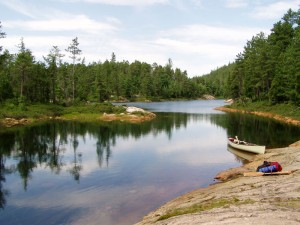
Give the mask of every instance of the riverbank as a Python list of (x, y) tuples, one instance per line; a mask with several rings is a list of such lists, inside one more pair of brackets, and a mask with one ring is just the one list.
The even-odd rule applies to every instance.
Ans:
[(269, 112), (256, 111), (252, 111), (248, 110), (239, 109), (224, 107), (218, 107), (214, 110), (225, 111), (223, 112), (244, 113), (249, 114), (256, 115), (273, 119), (286, 123), (295, 125), (300, 126), (300, 120), (296, 119), (286, 116), (284, 116)]
[[(300, 224), (300, 142), (300, 141), (286, 148), (268, 149), (265, 154), (255, 156), (252, 162), (238, 168), (233, 168), (220, 173), (216, 177), (223, 181), (205, 188), (196, 190), (181, 196), (167, 203), (158, 209), (144, 217), (142, 221), (135, 225), (156, 224), (154, 225), (181, 224)], [(248, 171), (255, 171), (257, 167), (264, 161), (279, 161), (284, 170), (290, 170), (294, 172), (289, 175), (268, 176), (254, 177), (245, 177), (241, 174)]]
[(296, 105), (292, 104), (285, 103), (272, 105), (271, 103), (266, 101), (250, 102), (240, 102), (239, 101), (232, 103), (232, 104), (221, 107), (217, 107), (216, 110), (218, 110), (226, 112), (235, 112), (251, 114), (269, 118), (277, 120), (282, 122), (300, 126), (300, 107)]

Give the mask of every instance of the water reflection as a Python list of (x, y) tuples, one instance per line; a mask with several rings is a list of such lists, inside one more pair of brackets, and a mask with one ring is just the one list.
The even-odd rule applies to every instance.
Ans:
[(245, 164), (249, 162), (253, 161), (253, 159), (256, 154), (244, 151), (239, 150), (231, 147), (231, 146), (228, 145), (227, 148), (228, 151), (232, 153), (236, 156), (236, 160), (239, 161), (243, 164)]
[[(23, 218), (21, 207), (26, 208), (32, 212), (36, 210), (41, 219), (52, 214), (60, 214), (52, 217), (52, 221), (61, 222), (64, 217), (66, 222), (74, 224), (78, 221), (88, 224), (83, 212), (90, 212), (90, 218), (102, 216), (107, 224), (128, 224), (152, 210), (167, 200), (192, 189), (207, 185), (212, 182), (211, 178), (222, 169), (234, 166), (243, 162), (239, 158), (237, 163), (227, 150), (227, 136), (238, 135), (252, 142), (258, 143), (262, 142), (270, 146), (284, 146), (298, 140), (299, 128), (285, 125), (268, 120), (246, 115), (217, 113), (212, 114), (160, 112), (155, 120), (139, 124), (116, 122), (83, 123), (75, 122), (57, 122), (45, 123), (38, 126), (22, 127), (6, 132), (0, 132), (0, 206), (3, 210), (0, 214), (0, 223), (13, 224), (9, 212), (13, 211), (18, 217)], [(18, 178), (21, 182), (23, 192), (18, 189)], [(5, 205), (9, 205), (9, 209), (5, 214)], [(124, 216), (128, 216), (128, 221), (124, 222)], [(32, 223), (33, 219), (28, 219), (28, 224)], [(109, 220), (104, 216), (110, 215)], [(282, 137), (278, 138), (278, 134), (287, 138)], [(43, 194), (46, 189), (49, 193)], [(12, 204), (8, 204), (11, 198)], [(33, 213), (32, 217), (38, 216)]]
[(6, 179), (5, 178), (5, 174), (8, 174), (12, 172), (10, 169), (5, 168), (4, 161), (4, 159), (2, 155), (0, 155), (0, 208), (3, 210), (6, 203), (6, 197), (10, 196), (9, 195), (9, 191), (6, 189), (4, 189), (3, 185)]
[[(4, 188), (5, 176), (17, 172), (22, 180), (23, 188), (26, 192), (29, 183), (32, 178), (33, 171), (42, 168), (48, 169), (57, 176), (66, 170), (76, 182), (80, 182), (81, 173), (84, 168), (85, 164), (83, 160), (85, 153), (80, 150), (89, 136), (96, 140), (94, 152), (96, 152), (98, 165), (100, 167), (109, 167), (109, 160), (112, 155), (112, 148), (116, 145), (116, 141), (118, 137), (139, 139), (150, 134), (156, 137), (164, 133), (166, 134), (169, 140), (171, 140), (175, 130), (186, 129), (188, 123), (194, 122), (198, 120), (210, 123), (211, 116), (207, 115), (190, 114), (161, 113), (155, 121), (149, 122), (143, 124), (109, 123), (102, 123), (94, 124), (70, 122), (53, 122), (31, 127), (22, 127), (9, 132), (0, 133), (0, 153), (1, 165), (0, 169), (1, 181), (0, 191), (1, 201), (1, 208), (4, 208), (9, 191)], [(180, 150), (179, 158), (185, 157), (187, 161), (193, 162), (193, 149), (184, 142), (177, 133), (177, 139), (179, 142), (172, 151)], [(160, 148), (160, 152), (168, 152), (171, 145), (164, 149)], [(183, 149), (189, 150), (191, 153), (181, 150)], [(199, 137), (195, 136), (195, 140), (199, 140)]]
[(241, 140), (245, 140), (251, 143), (255, 143), (259, 145), (264, 145), (268, 148), (285, 147), (299, 140), (300, 138), (300, 127), (282, 123), (277, 121), (252, 115), (236, 113), (228, 113), (226, 117), (222, 117), (218, 118), (219, 120), (215, 122), (226, 129), (229, 137), (235, 136), (237, 135)]

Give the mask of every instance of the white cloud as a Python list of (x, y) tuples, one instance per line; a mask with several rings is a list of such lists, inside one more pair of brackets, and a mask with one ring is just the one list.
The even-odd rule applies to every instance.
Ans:
[(297, 11), (299, 8), (300, 4), (299, 0), (290, 0), (286, 1), (280, 1), (267, 5), (263, 5), (258, 7), (253, 11), (251, 15), (253, 18), (260, 19), (280, 19), (287, 11), (287, 10), (291, 8), (293, 10)]
[(228, 8), (238, 8), (247, 7), (248, 5), (248, 1), (244, 0), (227, 0), (225, 6)]
[(27, 30), (38, 31), (46, 31), (50, 32), (57, 31), (68, 31), (72, 30), (81, 31), (92, 33), (96, 33), (103, 30), (116, 30), (116, 27), (112, 24), (100, 22), (93, 20), (84, 15), (76, 15), (78, 16), (73, 16), (69, 18), (60, 18), (40, 20), (22, 21), (14, 20), (16, 21), (5, 21), (7, 28), (15, 28)]
[[(91, 61), (101, 61), (106, 53), (109, 58), (109, 54), (105, 51), (103, 55), (103, 49), (112, 46), (109, 44), (114, 38), (113, 32), (117, 32), (120, 21), (114, 18), (108, 18), (103, 22), (93, 20), (84, 15), (74, 15), (76, 16), (68, 15), (63, 13), (53, 19), (32, 20), (26, 21), (3, 21), (3, 25), (8, 29), (14, 29), (19, 32), (16, 34), (8, 34), (8, 38), (6, 38), (1, 41), (4, 48), (9, 50), (12, 54), (18, 52), (18, 48), (17, 46), (20, 42), (20, 38), (23, 37), (26, 48), (30, 49), (38, 61), (43, 60), (43, 56), (47, 55), (52, 46), (56, 45), (63, 51), (65, 50), (75, 36), (79, 38), (80, 47), (83, 51), (83, 57)], [(33, 31), (35, 33), (27, 33)], [(108, 52), (112, 52), (111, 48)], [(68, 60), (66, 56), (65, 60)]]
[(80, 2), (98, 4), (103, 4), (119, 6), (145, 6), (159, 4), (165, 4), (169, 3), (170, 0), (63, 0), (61, 1), (70, 2)]
[(264, 31), (262, 28), (232, 27), (211, 26), (202, 24), (195, 24), (173, 29), (167, 30), (159, 34), (157, 38), (152, 42), (156, 45), (173, 59), (180, 55), (179, 60), (183, 70), (187, 69), (187, 65), (189, 65), (188, 73), (192, 72), (193, 75), (197, 74), (208, 73), (214, 67), (221, 66), (233, 61), (238, 53), (242, 51), (246, 41), (251, 39), (251, 37), (262, 31), (269, 32), (266, 30)]
[(2, 1), (1, 3), (5, 5), (7, 7), (15, 11), (27, 16), (31, 18), (35, 18), (34, 12), (33, 14), (32, 11), (32, 6), (31, 6), (26, 2), (22, 2), (18, 0), (11, 0), (9, 1)]
[[(17, 16), (2, 20), (3, 30), (7, 33), (7, 37), (1, 40), (1, 44), (11, 52), (16, 53), (16, 45), (20, 43), (20, 38), (24, 37), (25, 44), (33, 53), (37, 60), (42, 60), (42, 55), (47, 55), (52, 46), (56, 45), (62, 50), (66, 48), (74, 37), (78, 37), (82, 54), (87, 63), (95, 61), (103, 61), (110, 57), (113, 51), (119, 61), (126, 60), (130, 62), (137, 60), (151, 64), (155, 62), (161, 65), (165, 64), (170, 57), (173, 61), (174, 66), (187, 71), (189, 76), (200, 75), (234, 60), (237, 54), (242, 51), (247, 41), (260, 32), (268, 33), (270, 28), (261, 28), (254, 25), (233, 25), (239, 23), (225, 23), (230, 25), (224, 25), (223, 21), (211, 19), (202, 20), (202, 14), (191, 15), (191, 19), (197, 16), (197, 20), (191, 20), (187, 17), (180, 17), (188, 13), (193, 13), (190, 7), (200, 7), (204, 14), (207, 6), (205, 0), (148, 0), (144, 1), (126, 0), (55, 0), (59, 8), (53, 8), (53, 4), (42, 8), (32, 0), (25, 4), (19, 0), (5, 1), (4, 5), (31, 18), (25, 20)], [(243, 9), (244, 20), (253, 11), (256, 17), (262, 17), (269, 18), (275, 15), (282, 17), (289, 7), (297, 6), (297, 0), (281, 1), (267, 5), (258, 0), (249, 1), (239, 0), (224, 1), (227, 7), (243, 7), (247, 4), (252, 7)], [(107, 7), (113, 13), (95, 13), (94, 10), (89, 11), (75, 10), (72, 14), (64, 8), (66, 6), (63, 2), (73, 2), (74, 8), (84, 5), (87, 10), (94, 6), (92, 3), (138, 7), (152, 6), (156, 5), (159, 9), (152, 7), (149, 15), (141, 16), (142, 12), (130, 11), (133, 15), (128, 15), (128, 8), (120, 7), (115, 14), (116, 7)], [(174, 24), (177, 18), (159, 18), (164, 10), (170, 10), (171, 6), (174, 11), (182, 13), (178, 18), (187, 18)], [(186, 10), (176, 8), (183, 5)], [(99, 9), (106, 9), (105, 7), (99, 6)], [(156, 21), (161, 21), (162, 27)], [(167, 4), (169, 7), (160, 7)], [(220, 6), (224, 10), (224, 5)], [(262, 27), (265, 25), (260, 23)], [(151, 27), (151, 29), (144, 28)]]
[(201, 8), (203, 7), (203, 0), (191, 0), (194, 5)]
[[(32, 54), (35, 58), (36, 61), (43, 61), (43, 56), (47, 56), (49, 54), (50, 50), (53, 46), (58, 46), (61, 51), (62, 54), (66, 54), (65, 49), (70, 45), (72, 40), (75, 36), (63, 36), (59, 35), (49, 36), (41, 36), (23, 35), (24, 42), (26, 49), (29, 49), (32, 53)], [(18, 53), (19, 49), (18, 46), (20, 43), (21, 36), (10, 36), (10, 38), (6, 38), (2, 40), (1, 39), (1, 44), (3, 44), (3, 49), (8, 49), (11, 54)], [(68, 56), (64, 57), (65, 62), (69, 60)], [(82, 57), (85, 57), (84, 53)]]
[[(186, 70), (190, 76), (195, 75), (199, 75), (210, 72), (210, 70), (234, 60), (237, 54), (241, 51), (247, 40), (262, 30), (258, 28), (224, 27), (195, 24), (167, 30), (155, 34), (151, 37), (139, 40), (123, 38), (118, 31), (114, 32), (117, 28), (110, 24), (106, 27), (101, 27), (102, 23), (97, 22), (84, 17), (82, 24), (75, 22), (79, 17), (68, 20), (64, 20), (61, 25), (56, 26), (57, 20), (50, 21), (48, 25), (46, 20), (24, 23), (20, 20), (20, 24), (16, 23), (10, 25), (21, 26), (18, 28), (36, 29), (37, 24), (49, 27), (40, 29), (40, 31), (53, 29), (54, 31), (67, 29), (74, 30), (81, 30), (80, 34), (78, 35), (82, 56), (86, 58), (86, 63), (91, 62), (104, 61), (110, 58), (112, 51), (116, 54), (118, 61), (126, 60), (130, 62), (137, 60), (151, 64), (155, 62), (161, 65), (167, 64), (168, 57), (172, 59), (175, 67)], [(73, 33), (62, 35), (54, 35), (47, 33), (49, 35), (29, 36), (23, 36), (26, 47), (32, 51), (37, 60), (42, 60), (42, 56), (46, 56), (52, 46), (57, 45), (62, 51), (66, 48), (74, 37)], [(20, 37), (13, 37), (11, 35), (9, 39), (3, 39), (3, 46), (11, 51), (13, 49), (17, 51), (16, 45), (20, 42)]]
[(248, 28), (236, 26), (236, 27), (208, 25), (202, 24), (192, 24), (194, 25), (189, 25), (177, 28), (168, 30), (161, 33), (161, 36), (178, 38), (184, 40), (188, 42), (192, 41), (198, 43), (205, 41), (205, 42), (232, 43), (240, 42), (242, 40), (249, 39), (254, 35), (258, 33), (264, 29), (257, 27)]
[(55, 0), (58, 1), (74, 3), (81, 3), (100, 4), (116, 6), (127, 6), (143, 8), (144, 7), (158, 5), (170, 5), (178, 9), (183, 10), (188, 10), (188, 8), (185, 4), (189, 2), (193, 5), (200, 8), (203, 8), (203, 1), (205, 0)]

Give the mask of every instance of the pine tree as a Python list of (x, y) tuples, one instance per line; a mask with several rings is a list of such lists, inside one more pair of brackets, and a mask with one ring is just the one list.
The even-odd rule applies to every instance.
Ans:
[(71, 73), (72, 85), (72, 97), (73, 103), (75, 100), (75, 95), (76, 83), (75, 72), (76, 62), (78, 62), (82, 59), (78, 56), (80, 55), (82, 51), (78, 48), (79, 44), (78, 41), (78, 37), (77, 37), (73, 39), (71, 44), (70, 44), (66, 50), (70, 55), (69, 57), (72, 59), (72, 69)]
[(44, 59), (48, 65), (48, 72), (50, 77), (49, 77), (51, 81), (51, 86), (52, 100), (54, 104), (56, 101), (56, 91), (57, 83), (56, 85), (57, 79), (58, 69), (60, 66), (62, 62), (62, 57), (64, 57), (64, 55), (60, 53), (60, 48), (59, 50), (58, 46), (53, 46), (53, 47), (50, 51), (46, 58), (45, 56)]

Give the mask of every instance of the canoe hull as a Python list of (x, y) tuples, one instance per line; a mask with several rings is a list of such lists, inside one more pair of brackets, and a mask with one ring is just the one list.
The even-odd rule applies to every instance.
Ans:
[(229, 138), (228, 140), (228, 144), (232, 147), (240, 150), (254, 153), (259, 154), (264, 154), (265, 152), (265, 146), (262, 146), (250, 144), (249, 145), (247, 144), (239, 144), (232, 142)]

